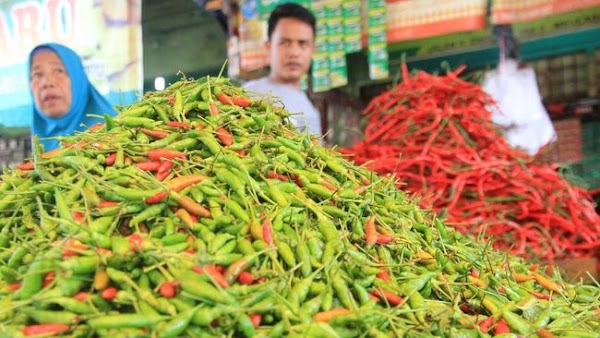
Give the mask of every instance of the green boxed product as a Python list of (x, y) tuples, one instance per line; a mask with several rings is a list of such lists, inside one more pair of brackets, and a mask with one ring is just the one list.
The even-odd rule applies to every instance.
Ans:
[(341, 68), (337, 68), (331, 69), (330, 76), (331, 87), (333, 88), (340, 87), (344, 86), (348, 84), (348, 78), (347, 67), (339, 67)]
[(316, 92), (322, 92), (330, 89), (331, 88), (330, 83), (329, 71), (328, 70), (316, 72), (313, 69), (312, 76), (312, 83), (313, 91)]
[(387, 16), (386, 18), (387, 9), (385, 8), (370, 9), (368, 11), (367, 25), (368, 27), (381, 26), (385, 27), (387, 24)]
[(343, 24), (343, 28), (344, 34), (348, 35), (355, 34), (360, 34), (361, 32), (361, 26), (360, 17), (348, 17), (344, 19)]
[(368, 32), (368, 43), (369, 45), (380, 44), (384, 43), (383, 44), (387, 43), (387, 30), (385, 26), (378, 26), (374, 27), (369, 27)]
[(344, 32), (344, 26), (343, 22), (344, 22), (343, 18), (339, 17), (335, 17), (337, 18), (332, 18), (328, 19), (327, 26), (327, 31), (328, 35), (336, 35), (343, 34)]
[(329, 67), (330, 69), (335, 68), (346, 67), (346, 56), (344, 51), (343, 50), (338, 52), (333, 52), (329, 54)]
[(360, 1), (352, 0), (345, 0), (347, 1), (343, 1), (342, 7), (343, 9), (343, 13), (344, 17), (347, 17), (356, 16), (360, 17), (361, 13), (361, 3)]
[(342, 34), (337, 34), (339, 35), (329, 36), (328, 41), (328, 50), (330, 53), (339, 51), (343, 51), (345, 50), (344, 39), (344, 35)]
[(362, 50), (362, 38), (360, 33), (356, 34), (350, 35), (345, 35), (344, 38), (344, 48), (346, 53), (353, 53)]

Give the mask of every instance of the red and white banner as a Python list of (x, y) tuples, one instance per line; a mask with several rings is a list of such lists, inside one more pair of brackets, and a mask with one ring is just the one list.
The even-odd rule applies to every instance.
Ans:
[(443, 1), (433, 0), (387, 0), (387, 23), (388, 27), (387, 36), (388, 43), (417, 39), (448, 34), (458, 32), (480, 30), (486, 28), (486, 0), (447, 0)]
[(504, 24), (530, 21), (557, 14), (574, 11), (597, 6), (600, 6), (600, 0), (495, 0), (492, 2), (491, 15), (493, 24)]

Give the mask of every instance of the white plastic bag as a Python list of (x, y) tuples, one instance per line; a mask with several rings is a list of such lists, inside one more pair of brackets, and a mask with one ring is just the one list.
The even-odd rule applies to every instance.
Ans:
[(505, 60), (501, 58), (498, 68), (487, 73), (482, 84), (482, 89), (496, 100), (497, 106), (488, 107), (492, 113), (493, 122), (503, 127), (505, 131), (504, 135), (510, 145), (524, 150), (531, 155), (536, 154), (541, 147), (557, 139), (556, 133), (540, 96), (535, 73), (531, 67), (519, 68), (517, 60), (509, 59)]

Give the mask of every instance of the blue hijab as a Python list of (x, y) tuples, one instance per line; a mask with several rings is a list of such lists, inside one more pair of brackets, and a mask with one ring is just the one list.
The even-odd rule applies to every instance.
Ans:
[(89, 114), (96, 114), (101, 116), (107, 114), (113, 116), (117, 113), (113, 107), (95, 88), (90, 82), (84, 70), (82, 63), (78, 54), (69, 48), (59, 44), (53, 43), (48, 43), (39, 45), (33, 49), (29, 55), (29, 63), (28, 72), (31, 73), (31, 63), (33, 55), (42, 50), (52, 50), (60, 57), (70, 78), (71, 84), (72, 98), (70, 110), (64, 116), (57, 118), (49, 117), (42, 113), (34, 103), (33, 130), (33, 134), (38, 136), (46, 152), (59, 147), (59, 143), (57, 139), (43, 139), (49, 137), (71, 135), (76, 131), (82, 131), (98, 122), (104, 122), (102, 118), (86, 116)]

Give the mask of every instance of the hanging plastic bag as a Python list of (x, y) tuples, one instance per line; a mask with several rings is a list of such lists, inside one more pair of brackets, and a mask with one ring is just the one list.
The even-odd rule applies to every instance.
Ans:
[(493, 122), (503, 127), (505, 137), (508, 143), (514, 147), (522, 149), (531, 155), (536, 154), (541, 147), (556, 140), (557, 136), (539, 93), (535, 71), (529, 67), (520, 68), (517, 60), (504, 58), (503, 44), (501, 42), (501, 55), (498, 68), (487, 73), (482, 84), (483, 90), (495, 99), (497, 104), (488, 107), (492, 113)]

